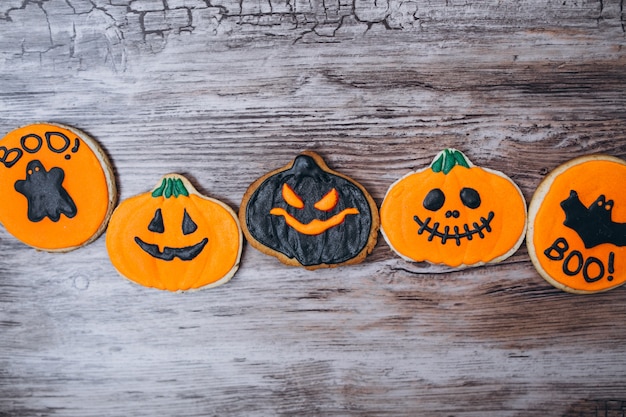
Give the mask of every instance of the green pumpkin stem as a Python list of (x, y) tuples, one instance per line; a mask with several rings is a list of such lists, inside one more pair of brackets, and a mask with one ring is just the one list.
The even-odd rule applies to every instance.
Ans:
[(165, 177), (162, 181), (161, 185), (152, 192), (152, 197), (162, 197), (169, 198), (173, 196), (177, 197), (181, 195), (184, 196), (189, 196), (189, 193), (186, 188), (181, 179), (177, 178)]
[(431, 168), (435, 173), (442, 172), (447, 175), (455, 166), (462, 166), (466, 168), (470, 168), (470, 163), (466, 156), (459, 151), (455, 149), (447, 148), (442, 151), (436, 156), (431, 164)]

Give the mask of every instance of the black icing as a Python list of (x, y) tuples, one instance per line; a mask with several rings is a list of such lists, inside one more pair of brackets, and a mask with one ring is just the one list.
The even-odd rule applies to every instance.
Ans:
[(460, 212), (457, 210), (447, 210), (445, 216), (447, 218), (451, 218), (451, 217), (455, 218), (459, 218), (460, 216)]
[(428, 210), (432, 211), (436, 211), (440, 209), (444, 205), (445, 201), (445, 195), (441, 189), (435, 188), (428, 192), (426, 196), (423, 201), (423, 206)]
[(463, 204), (467, 207), (471, 209), (475, 209), (479, 207), (481, 203), (481, 199), (479, 193), (473, 188), (466, 187), (461, 190), (460, 194), (460, 198)]
[[(339, 264), (355, 257), (364, 249), (367, 244), (372, 226), (372, 215), (368, 200), (360, 188), (350, 181), (323, 170), (318, 166), (313, 158), (307, 155), (299, 155), (294, 161), (292, 167), (268, 178), (253, 192), (246, 206), (246, 225), (252, 237), (265, 246), (290, 258), (295, 258), (302, 266), (310, 266), (322, 264)], [(282, 208), (304, 225), (315, 219), (326, 220), (348, 208), (356, 208), (360, 213), (347, 215), (342, 223), (317, 235), (305, 235), (288, 226), (284, 217), (270, 214), (272, 208)], [(314, 204), (327, 194), (332, 188), (336, 189), (339, 195), (338, 203), (331, 211), (321, 211), (314, 208)], [(300, 209), (292, 207), (284, 201), (281, 191), (284, 183), (288, 184), (291, 188), (304, 202), (304, 208)]]
[(450, 240), (454, 240), (459, 247), (462, 239), (472, 240), (474, 235), (478, 235), (482, 240), (485, 236), (485, 232), (490, 233), (492, 229), (490, 224), (494, 217), (494, 212), (490, 211), (487, 218), (482, 217), (480, 218), (481, 224), (473, 221), (471, 228), (468, 224), (464, 224), (462, 229), (458, 226), (454, 226), (452, 229), (447, 225), (443, 227), (443, 231), (439, 229), (440, 223), (436, 222), (430, 225), (431, 217), (428, 217), (424, 220), (420, 219), (418, 215), (414, 216), (414, 220), (420, 227), (417, 232), (419, 236), (426, 232), (428, 235), (428, 241), (432, 241), (436, 237), (440, 238), (441, 244), (445, 244)]
[(164, 224), (162, 215), (162, 211), (159, 207), (155, 212), (155, 214), (148, 226), (148, 230), (157, 233), (164, 233), (165, 229), (164, 228)]
[(138, 237), (135, 237), (136, 243), (147, 253), (153, 257), (161, 260), (170, 261), (177, 257), (184, 261), (192, 260), (200, 254), (208, 242), (208, 238), (205, 238), (197, 244), (180, 248), (174, 248), (166, 246), (164, 247), (163, 251), (160, 251), (158, 245), (146, 243)]
[[(164, 233), (165, 229), (164, 224), (161, 208), (156, 209), (153, 219), (149, 222), (148, 229), (149, 230), (156, 233)], [(183, 234), (186, 235), (193, 233), (197, 230), (198, 226), (193, 220), (185, 208), (184, 212), (181, 229)]]
[[(46, 132), (45, 134), (46, 140), (48, 147), (52, 152), (59, 153), (63, 153), (68, 149), (71, 144), (70, 140), (67, 136), (60, 132)], [(52, 136), (57, 136), (63, 140), (63, 146), (60, 148), (55, 148), (51, 140)]]
[(22, 157), (23, 153), (22, 149), (16, 148), (7, 149), (6, 147), (0, 145), (0, 163), (4, 164), (5, 168), (10, 168), (16, 164), (19, 160)]
[[(163, 251), (159, 250), (158, 245), (147, 243), (138, 237), (135, 237), (135, 242), (147, 253), (155, 258), (167, 261), (170, 261), (177, 257), (184, 261), (192, 260), (201, 253), (208, 241), (208, 237), (194, 245), (180, 248), (164, 247)], [(148, 226), (149, 231), (160, 234), (165, 232), (163, 217), (161, 208), (158, 208)], [(190, 234), (196, 231), (198, 227), (196, 223), (191, 218), (185, 208), (181, 227), (184, 235)]]
[(184, 212), (183, 220), (182, 225), (182, 231), (184, 235), (187, 235), (192, 233), (196, 231), (198, 227), (196, 223), (194, 222), (185, 209)]
[[(41, 148), (43, 144), (42, 140), (38, 135), (34, 134), (27, 134), (21, 138), (20, 143), (21, 146), (25, 151), (30, 153), (34, 153), (38, 152)], [(31, 138), (35, 138), (36, 144), (35, 148), (30, 148), (26, 146), (27, 142), (28, 141), (26, 140)]]
[(73, 218), (77, 213), (77, 207), (68, 193), (63, 187), (64, 173), (63, 169), (54, 166), (48, 172), (39, 160), (33, 160), (28, 163), (26, 170), (26, 179), (16, 181), (15, 186), (16, 191), (24, 195), (28, 201), (28, 208), (27, 215), (29, 220), (33, 222), (38, 222), (47, 217), (54, 222), (58, 222), (62, 213), (69, 218)]
[(566, 217), (563, 223), (566, 227), (573, 229), (579, 236), (587, 249), (591, 248), (604, 243), (609, 243), (619, 247), (626, 246), (626, 223), (614, 223), (611, 218), (613, 205), (613, 200), (606, 200), (605, 196), (601, 195), (587, 208), (580, 200), (576, 191), (571, 190), (568, 198), (560, 203)]
[[(584, 255), (579, 250), (573, 250), (566, 255), (567, 252), (570, 248), (569, 244), (564, 237), (558, 237), (550, 247), (543, 252), (546, 257), (554, 261), (562, 261), (562, 270), (564, 274), (571, 277), (575, 276), (581, 272), (586, 282), (591, 283), (598, 281), (604, 277), (605, 271), (605, 267), (603, 261), (596, 257), (590, 256), (585, 259)], [(615, 262), (615, 252), (610, 252), (608, 258), (608, 264), (607, 269), (609, 274), (613, 274), (615, 271), (614, 260)], [(611, 275), (607, 275), (607, 280), (611, 281), (615, 278)], [(590, 271), (596, 275), (590, 276)], [(590, 267), (595, 264), (595, 268)]]

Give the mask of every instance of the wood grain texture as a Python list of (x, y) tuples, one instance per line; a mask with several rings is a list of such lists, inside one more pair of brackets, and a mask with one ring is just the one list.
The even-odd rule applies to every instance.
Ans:
[[(0, 5), (0, 132), (36, 121), (61, 122), (84, 130), (99, 141), (113, 162), (121, 199), (146, 191), (166, 172), (186, 174), (200, 191), (237, 209), (247, 185), (263, 174), (286, 164), (300, 150), (313, 149), (334, 169), (363, 183), (379, 205), (389, 185), (407, 172), (425, 166), (443, 146), (462, 149), (474, 163), (505, 172), (518, 183), (528, 201), (545, 174), (569, 158), (597, 151), (626, 158), (626, 41), (624, 0), (509, 1), (289, 0), (3, 0)], [(240, 270), (226, 286), (188, 294), (170, 294), (142, 288), (120, 277), (109, 262), (103, 239), (68, 254), (39, 253), (17, 242), (0, 227), (0, 416), (408, 415), (449, 416), (623, 416), (626, 411), (625, 288), (590, 296), (573, 296), (550, 287), (534, 270), (524, 247), (500, 265), (457, 271), (438, 266), (406, 263), (389, 250), (382, 238), (363, 264), (339, 269), (311, 271), (288, 267), (245, 246)]]

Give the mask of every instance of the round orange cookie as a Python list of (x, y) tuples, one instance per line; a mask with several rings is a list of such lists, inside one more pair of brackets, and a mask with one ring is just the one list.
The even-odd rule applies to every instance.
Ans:
[(8, 232), (27, 245), (47, 251), (68, 251), (84, 245), (96, 239), (104, 230), (116, 199), (116, 189), (114, 179), (108, 159), (96, 142), (83, 132), (67, 126), (47, 123), (38, 123), (19, 128), (8, 133), (0, 142), (0, 193), (3, 197), (0, 206), (0, 221)]
[(530, 204), (527, 243), (531, 260), (542, 277), (556, 287), (568, 292), (581, 294), (605, 291), (623, 284), (626, 280), (626, 195), (620, 188), (626, 181), (626, 162), (614, 157), (603, 155), (592, 155), (574, 159), (558, 167), (546, 176), (537, 189)]
[(513, 254), (522, 243), (526, 227), (526, 205), (523, 195), (515, 183), (501, 172), (475, 166), (460, 152), (454, 149), (445, 149), (436, 156), (429, 167), (409, 174), (392, 184), (385, 197), (380, 210), (382, 234), (392, 249), (405, 259), (411, 261), (424, 261), (456, 267), (474, 266), (501, 261)]
[(123, 276), (143, 286), (172, 291), (181, 291), (220, 285), (229, 281), (238, 269), (243, 243), (242, 232), (236, 215), (230, 208), (220, 201), (201, 195), (184, 176), (169, 174), (162, 178), (153, 190), (130, 198), (122, 202), (114, 211), (106, 234), (106, 246), (112, 263)]

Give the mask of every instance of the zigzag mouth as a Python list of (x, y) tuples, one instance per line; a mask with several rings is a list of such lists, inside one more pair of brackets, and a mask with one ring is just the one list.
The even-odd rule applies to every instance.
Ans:
[(150, 255), (155, 258), (166, 261), (170, 261), (177, 257), (183, 261), (188, 261), (193, 259), (200, 254), (208, 242), (208, 238), (206, 238), (194, 245), (180, 248), (174, 248), (166, 246), (164, 247), (163, 251), (160, 251), (158, 245), (146, 243), (138, 237), (135, 237), (135, 241), (141, 248), (143, 250)]
[(330, 218), (326, 220), (313, 219), (313, 220), (305, 225), (292, 216), (283, 208), (274, 208), (270, 210), (270, 214), (277, 216), (283, 216), (287, 224), (294, 229), (299, 232), (306, 235), (318, 235), (333, 227), (337, 226), (343, 222), (346, 216), (360, 214), (357, 208), (347, 208)]
[(459, 226), (454, 226), (453, 233), (450, 233), (450, 226), (445, 226), (443, 232), (439, 231), (440, 222), (435, 222), (432, 227), (428, 225), (432, 219), (430, 216), (423, 221), (415, 214), (414, 219), (420, 227), (417, 232), (419, 236), (425, 232), (429, 234), (428, 241), (432, 241), (435, 237), (439, 237), (441, 240), (441, 244), (446, 244), (448, 240), (454, 239), (458, 247), (461, 243), (461, 239), (466, 239), (470, 241), (473, 239), (473, 235), (478, 235), (482, 240), (485, 236), (484, 230), (489, 234), (492, 230), (490, 224), (494, 217), (494, 212), (490, 211), (487, 218), (481, 217), (480, 219), (481, 225), (473, 221), (471, 230), (467, 223), (463, 225), (463, 232), (461, 232)]

